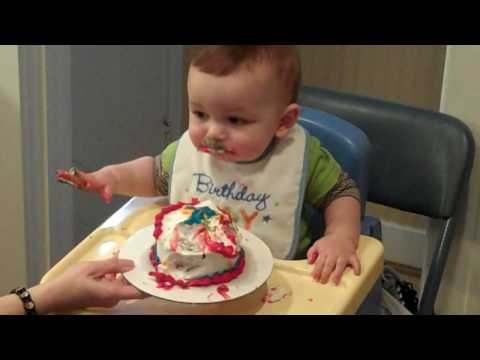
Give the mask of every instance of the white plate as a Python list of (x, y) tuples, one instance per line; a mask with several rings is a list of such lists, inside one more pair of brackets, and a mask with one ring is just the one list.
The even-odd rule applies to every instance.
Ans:
[(135, 263), (135, 269), (123, 275), (130, 283), (142, 291), (156, 297), (176, 302), (201, 304), (216, 303), (236, 299), (252, 292), (263, 285), (271, 275), (273, 268), (273, 257), (268, 247), (258, 237), (243, 229), (239, 229), (244, 237), (241, 245), (244, 249), (246, 262), (244, 270), (237, 278), (226, 284), (229, 289), (228, 294), (230, 299), (226, 299), (217, 291), (218, 285), (214, 285), (206, 287), (195, 287), (184, 289), (177, 286), (169, 290), (157, 288), (157, 284), (154, 278), (149, 276), (149, 272), (154, 271), (149, 259), (150, 250), (155, 241), (153, 236), (154, 226), (152, 225), (138, 231), (130, 237), (127, 240), (120, 250), (119, 255), (120, 259), (132, 259)]

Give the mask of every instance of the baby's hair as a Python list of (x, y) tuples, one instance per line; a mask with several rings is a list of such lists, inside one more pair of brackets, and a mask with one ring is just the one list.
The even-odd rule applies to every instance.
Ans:
[(269, 63), (274, 68), (275, 74), (285, 85), (286, 94), (290, 103), (297, 103), (299, 88), (301, 81), (301, 69), (299, 57), (294, 45), (209, 45), (200, 50), (197, 55), (193, 58), (191, 65), (202, 72), (212, 75), (219, 76), (226, 76), (231, 74), (242, 66), (249, 68), (263, 62)]

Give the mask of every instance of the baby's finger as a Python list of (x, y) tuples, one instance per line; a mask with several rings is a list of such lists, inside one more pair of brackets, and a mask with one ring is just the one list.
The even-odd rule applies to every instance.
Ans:
[(361, 264), (357, 255), (352, 256), (352, 257), (350, 262), (353, 268), (354, 272), (355, 275), (359, 276), (361, 272)]
[(105, 186), (101, 192), (101, 196), (103, 200), (106, 204), (110, 204), (112, 200), (112, 194), (111, 190), (109, 186)]
[(334, 258), (329, 257), (326, 261), (324, 267), (322, 271), (322, 274), (320, 282), (323, 284), (325, 284), (327, 283), (332, 272), (336, 264), (336, 259)]
[(64, 170), (57, 170), (56, 174), (56, 178), (59, 182), (68, 184), (77, 188), (83, 191), (86, 185), (86, 182), (82, 177), (78, 175), (78, 172), (76, 168), (73, 168), (68, 171)]
[(321, 276), (325, 261), (326, 261), (326, 255), (322, 255), (324, 254), (320, 255), (319, 256), (315, 263), (314, 269), (312, 273), (312, 277), (316, 280), (319, 281), (319, 280)]
[(95, 188), (95, 177), (90, 174), (77, 169), (75, 169), (75, 176), (82, 181), (83, 185), (81, 189), (85, 191), (96, 191)]
[(83, 180), (87, 181), (89, 180), (88, 178), (90, 177), (88, 173), (78, 169), (79, 168), (75, 168), (75, 175), (82, 179)]
[(97, 192), (101, 194), (105, 189), (106, 185), (102, 182), (98, 180), (97, 176), (92, 173), (87, 173), (77, 170), (77, 174), (82, 178), (85, 183), (84, 190), (88, 192)]
[(348, 264), (348, 261), (344, 259), (339, 259), (337, 262), (337, 263), (333, 276), (333, 282), (338, 286), (345, 270)]
[(314, 264), (318, 257), (318, 251), (317, 251), (315, 246), (313, 246), (308, 250), (307, 255), (307, 259), (309, 264)]

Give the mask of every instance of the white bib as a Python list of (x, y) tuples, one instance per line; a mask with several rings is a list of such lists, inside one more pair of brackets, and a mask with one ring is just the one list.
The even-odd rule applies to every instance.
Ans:
[(220, 161), (209, 155), (198, 151), (193, 145), (187, 131), (179, 140), (172, 169), (170, 169), (170, 203), (181, 201), (189, 201), (194, 197), (202, 200), (211, 200), (220, 207), (229, 209), (239, 225), (252, 232), (266, 243), (276, 258), (285, 259), (293, 259), (297, 250), (299, 239), (299, 231), (308, 167), (307, 135), (302, 127), (296, 125), (289, 132), (286, 138), (277, 143), (269, 154), (260, 161), (245, 164)]

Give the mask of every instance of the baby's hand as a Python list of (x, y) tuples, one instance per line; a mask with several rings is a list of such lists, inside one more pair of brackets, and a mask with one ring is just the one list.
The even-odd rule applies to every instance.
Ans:
[(345, 239), (334, 234), (330, 234), (317, 241), (309, 250), (307, 254), (308, 264), (315, 264), (314, 270), (312, 272), (312, 277), (323, 284), (327, 283), (332, 273), (333, 273), (333, 281), (337, 286), (340, 282), (341, 278), (347, 266), (352, 266), (354, 270), (355, 275), (360, 275), (361, 269), (360, 262), (356, 252), (355, 246), (347, 241)]
[(98, 172), (94, 173), (86, 173), (79, 170), (75, 168), (73, 168), (68, 171), (62, 170), (57, 170), (57, 181), (68, 184), (83, 191), (90, 192), (99, 192), (102, 198), (105, 203), (110, 203), (112, 198), (111, 186), (108, 181), (108, 180), (101, 176)]

